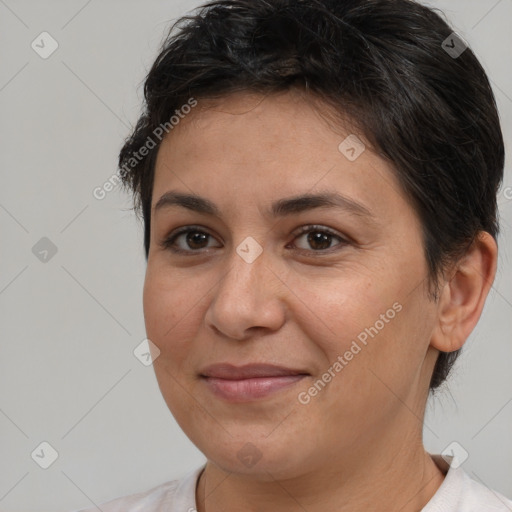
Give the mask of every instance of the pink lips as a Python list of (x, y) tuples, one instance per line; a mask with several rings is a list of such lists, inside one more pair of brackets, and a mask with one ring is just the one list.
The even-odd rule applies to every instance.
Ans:
[(231, 402), (245, 402), (265, 397), (277, 391), (290, 386), (299, 381), (309, 374), (304, 370), (295, 369), (265, 364), (250, 364), (238, 367), (225, 363), (209, 365), (199, 373), (210, 390), (216, 395)]

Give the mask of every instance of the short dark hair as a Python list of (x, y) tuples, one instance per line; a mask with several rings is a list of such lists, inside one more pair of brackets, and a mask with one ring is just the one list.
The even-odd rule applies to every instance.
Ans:
[[(119, 161), (123, 186), (133, 192), (135, 210), (143, 218), (146, 259), (149, 251), (152, 191), (156, 158), (160, 141), (155, 135), (159, 126), (168, 126), (172, 114), (192, 98), (222, 98), (239, 91), (268, 94), (293, 88), (309, 92), (342, 118), (348, 116), (380, 155), (391, 162), (404, 191), (421, 220), (425, 255), (428, 266), (429, 298), (438, 300), (439, 278), (448, 267), (465, 253), (480, 231), (486, 231), (498, 239), (497, 194), (503, 179), (504, 145), (495, 99), (485, 71), (472, 51), (436, 11), (411, 0), (218, 0), (203, 5), (174, 23), (144, 82), (145, 109), (120, 152)], [(430, 383), (430, 391), (435, 390), (446, 378), (459, 354), (459, 350), (439, 354)], [(151, 139), (156, 147), (143, 158), (134, 156)], [(458, 48), (460, 55), (449, 53), (448, 48)]]

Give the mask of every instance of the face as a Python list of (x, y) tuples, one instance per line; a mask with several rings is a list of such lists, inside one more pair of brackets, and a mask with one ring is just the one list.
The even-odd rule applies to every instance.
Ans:
[[(209, 460), (228, 471), (286, 477), (325, 466), (326, 458), (342, 463), (360, 458), (367, 450), (390, 450), (419, 433), (435, 352), (429, 345), (437, 310), (427, 297), (426, 268), (419, 220), (394, 177), (392, 166), (366, 146), (364, 150), (345, 138), (354, 132), (363, 143), (364, 137), (352, 129), (332, 126), (299, 92), (288, 92), (266, 96), (239, 92), (209, 105), (203, 101), (166, 136), (158, 152), (152, 202), (151, 236), (144, 290), (144, 311), (148, 338), (161, 350), (153, 365), (165, 401), (184, 432)], [(226, 362), (237, 367), (257, 363), (283, 367), (288, 376), (229, 380), (203, 377), (209, 365)], [(331, 204), (317, 200), (289, 201), (298, 196), (331, 195)], [(168, 192), (199, 196), (200, 200), (179, 201)], [(206, 209), (203, 200), (215, 208)]]

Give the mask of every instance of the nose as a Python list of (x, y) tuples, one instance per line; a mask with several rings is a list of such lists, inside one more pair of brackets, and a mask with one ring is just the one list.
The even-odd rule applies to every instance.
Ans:
[(208, 327), (232, 339), (243, 340), (255, 335), (259, 331), (276, 331), (283, 325), (286, 315), (285, 299), (286, 285), (271, 267), (264, 251), (253, 261), (249, 263), (234, 250), (228, 264), (228, 269), (213, 290), (213, 296), (206, 313), (205, 320)]

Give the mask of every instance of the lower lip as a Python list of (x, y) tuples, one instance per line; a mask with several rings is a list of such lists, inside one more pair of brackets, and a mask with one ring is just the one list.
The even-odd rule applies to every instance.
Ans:
[(290, 375), (288, 376), (251, 378), (238, 380), (231, 380), (209, 377), (203, 378), (206, 384), (214, 394), (230, 402), (244, 402), (266, 397), (277, 391), (288, 387), (302, 380), (307, 375)]

